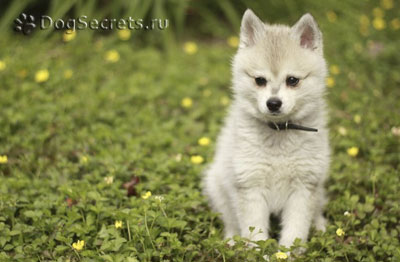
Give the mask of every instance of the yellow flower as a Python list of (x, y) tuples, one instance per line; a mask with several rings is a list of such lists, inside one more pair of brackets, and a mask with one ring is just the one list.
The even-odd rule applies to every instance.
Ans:
[(327, 77), (326, 79), (326, 83), (327, 87), (331, 88), (332, 87), (335, 85), (335, 81), (333, 77)]
[(391, 25), (394, 30), (396, 30), (400, 29), (400, 19), (398, 18), (396, 18), (391, 21)]
[(0, 155), (0, 164), (4, 164), (8, 163), (8, 159), (7, 155)]
[(104, 181), (107, 183), (105, 184), (109, 184), (108, 185), (113, 183), (114, 177), (112, 176), (108, 176), (104, 178)]
[(191, 98), (187, 97), (186, 97), (182, 99), (181, 103), (182, 107), (187, 108), (193, 107), (192, 106), (193, 102)]
[(210, 143), (210, 139), (207, 137), (203, 137), (198, 140), (198, 144), (201, 146), (208, 146)]
[(360, 33), (364, 36), (368, 36), (369, 23), (370, 23), (368, 16), (364, 15), (361, 15), (359, 20), (360, 22)]
[(66, 69), (68, 70), (65, 70), (63, 75), (65, 79), (70, 79), (73, 75), (73, 71), (70, 69)]
[(142, 197), (144, 199), (149, 199), (147, 198), (151, 197), (152, 193), (149, 191), (145, 192), (147, 193), (142, 194), (141, 198)]
[(239, 45), (239, 38), (236, 36), (230, 36), (227, 40), (228, 45), (234, 48), (237, 48)]
[(373, 9), (373, 16), (377, 18), (382, 18), (384, 16), (384, 12), (381, 8), (377, 7)]
[(207, 84), (208, 84), (209, 80), (207, 77), (201, 77), (199, 80), (199, 84), (203, 86)]
[(355, 123), (359, 124), (361, 121), (361, 116), (358, 114), (356, 114), (353, 119)]
[(76, 31), (74, 30), (68, 29), (64, 32), (63, 37), (63, 41), (65, 42), (69, 42), (73, 40), (74, 38), (75, 40), (76, 35)]
[(86, 164), (88, 161), (88, 157), (86, 156), (81, 156), (80, 161), (82, 164)]
[(336, 234), (340, 237), (345, 235), (345, 231), (343, 229), (339, 228), (336, 230)]
[(118, 228), (116, 229), (121, 228), (122, 228), (123, 223), (121, 222), (123, 221), (118, 220), (120, 221), (115, 221), (115, 228)]
[(197, 44), (194, 42), (193, 42), (190, 41), (185, 43), (183, 48), (185, 53), (189, 54), (190, 55), (195, 54), (198, 50)]
[(340, 70), (338, 66), (334, 64), (330, 66), (330, 72), (334, 75), (338, 75), (340, 72)]
[(38, 71), (37, 71), (35, 75), (35, 81), (38, 83), (46, 82), (49, 78), (49, 71), (47, 69), (43, 69)]
[(387, 10), (392, 9), (394, 4), (393, 5), (393, 0), (381, 0), (381, 6), (385, 9)]
[(360, 26), (360, 29), (359, 30), (361, 35), (365, 37), (367, 37), (369, 34), (369, 30), (368, 26)]
[(220, 99), (220, 101), (221, 105), (226, 106), (228, 105), (230, 101), (228, 97), (224, 96)]
[(21, 78), (25, 78), (27, 75), (27, 70), (26, 69), (22, 69), (17, 72), (17, 76)]
[(131, 35), (131, 31), (128, 29), (121, 29), (123, 30), (118, 30), (118, 35), (119, 39), (123, 40), (124, 41), (128, 40), (129, 38), (130, 40)]
[(205, 89), (203, 92), (203, 96), (206, 97), (212, 96), (211, 95), (212, 93), (210, 89)]
[(5, 70), (6, 66), (6, 63), (4, 61), (0, 60), (0, 71), (1, 71)]
[(191, 162), (194, 164), (200, 164), (204, 162), (204, 158), (202, 156), (198, 155), (193, 155), (191, 158)]
[(361, 15), (359, 20), (361, 25), (364, 26), (368, 26), (369, 24), (369, 20), (368, 16), (364, 15)]
[(113, 63), (117, 62), (118, 61), (119, 61), (120, 56), (118, 52), (115, 50), (109, 50), (108, 52), (107, 50), (105, 57), (106, 61)]
[(373, 21), (372, 23), (373, 27), (377, 30), (382, 30), (386, 27), (386, 23), (384, 19), (380, 17), (376, 17)]
[(84, 240), (78, 240), (78, 241), (72, 244), (72, 246), (75, 250), (79, 251), (82, 250), (85, 244)]
[(285, 260), (289, 257), (288, 256), (286, 253), (282, 252), (278, 252), (276, 253), (275, 254), (276, 258), (279, 260)]
[(326, 16), (329, 22), (333, 23), (334, 22), (337, 20), (337, 16), (335, 12), (333, 11), (328, 11), (326, 14)]
[(359, 148), (357, 147), (353, 147), (355, 146), (348, 148), (347, 150), (347, 154), (352, 157), (356, 157), (357, 156), (359, 152)]
[(214, 228), (213, 227), (210, 231), (211, 236), (212, 235), (215, 235), (216, 233), (216, 229)]
[(346, 136), (347, 134), (347, 129), (346, 128), (341, 126), (341, 127), (338, 128), (338, 133), (343, 136)]

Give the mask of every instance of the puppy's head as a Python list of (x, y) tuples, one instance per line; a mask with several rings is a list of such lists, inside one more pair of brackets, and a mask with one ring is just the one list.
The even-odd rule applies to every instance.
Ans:
[(297, 23), (291, 27), (280, 25), (271, 25), (265, 24), (250, 10), (246, 10), (241, 23), (240, 42), (238, 51), (233, 61), (233, 85), (235, 97), (244, 110), (263, 121), (277, 121), (299, 120), (310, 114), (319, 108), (325, 87), (326, 67), (323, 52), (322, 35), (313, 17), (309, 14), (303, 15)]

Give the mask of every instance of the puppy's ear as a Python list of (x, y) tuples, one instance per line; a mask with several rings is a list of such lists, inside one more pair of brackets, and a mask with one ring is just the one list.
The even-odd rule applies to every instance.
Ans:
[(240, 41), (239, 48), (249, 47), (250, 46), (254, 45), (258, 38), (261, 36), (264, 31), (264, 23), (249, 9), (247, 9), (244, 14), (242, 19), (240, 33)]
[(322, 38), (322, 34), (319, 29), (317, 24), (311, 14), (307, 13), (301, 17), (297, 23), (291, 28), (292, 32), (299, 42), (300, 46), (312, 50), (322, 53), (323, 45)]

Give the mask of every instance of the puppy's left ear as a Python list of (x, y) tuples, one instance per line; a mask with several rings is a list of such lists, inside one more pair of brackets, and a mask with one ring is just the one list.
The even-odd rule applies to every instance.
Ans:
[(254, 14), (252, 10), (248, 9), (247, 9), (244, 14), (242, 19), (240, 33), (240, 41), (239, 48), (243, 48), (253, 46), (261, 36), (263, 34), (264, 30), (264, 23)]
[(317, 23), (311, 14), (307, 13), (301, 17), (297, 23), (291, 28), (293, 34), (299, 41), (300, 46), (304, 48), (309, 49), (313, 51), (316, 51), (322, 54), (323, 45), (322, 34), (318, 27)]

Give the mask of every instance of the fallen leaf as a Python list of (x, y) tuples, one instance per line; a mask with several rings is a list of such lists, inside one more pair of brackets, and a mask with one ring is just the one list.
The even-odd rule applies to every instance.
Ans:
[(135, 187), (140, 181), (139, 177), (135, 176), (133, 176), (130, 181), (127, 182), (123, 184), (123, 189), (124, 187), (127, 191), (127, 195), (128, 197), (133, 196), (138, 196), (137, 192), (135, 188)]
[(67, 206), (70, 207), (71, 207), (77, 204), (77, 201), (71, 198), (67, 197), (66, 200)]

